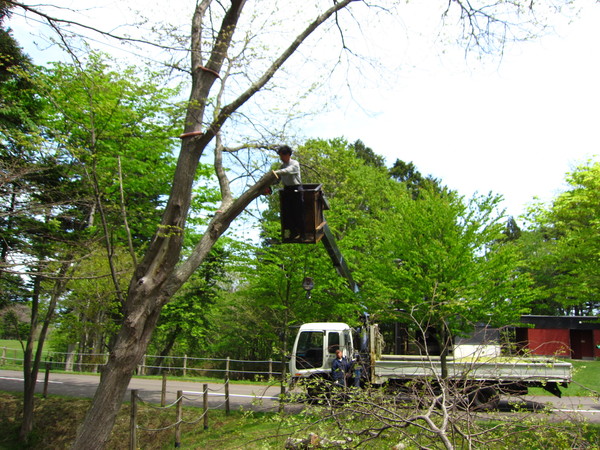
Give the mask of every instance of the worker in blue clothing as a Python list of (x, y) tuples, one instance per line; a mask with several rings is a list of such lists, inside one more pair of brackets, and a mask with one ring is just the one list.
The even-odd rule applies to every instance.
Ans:
[(360, 356), (358, 353), (356, 353), (354, 359), (351, 364), (351, 366), (354, 378), (354, 387), (359, 388), (360, 388), (360, 384), (363, 370), (363, 367)]
[(342, 352), (339, 348), (336, 351), (336, 357), (332, 363), (332, 376), (334, 383), (342, 386), (346, 388), (346, 381), (350, 368), (350, 363), (346, 357), (344, 357)]

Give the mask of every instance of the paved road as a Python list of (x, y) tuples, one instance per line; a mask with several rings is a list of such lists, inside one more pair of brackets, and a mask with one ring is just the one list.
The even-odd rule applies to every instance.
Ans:
[[(279, 403), (276, 399), (281, 389), (278, 384), (269, 386), (252, 384), (232, 384), (229, 389), (231, 410), (239, 409), (241, 406), (258, 411), (276, 411), (279, 407)], [(48, 388), (48, 394), (91, 398), (94, 394), (99, 381), (99, 376), (74, 374), (50, 373)], [(184, 382), (169, 378), (166, 389), (166, 403), (169, 404), (175, 401), (179, 390), (183, 391), (185, 406), (202, 406), (202, 392), (204, 383)], [(137, 389), (139, 397), (145, 401), (158, 404), (161, 400), (162, 380), (158, 379), (145, 379), (133, 378), (129, 385), (129, 390)], [(23, 376), (21, 372), (17, 371), (0, 370), (0, 391), (23, 391)], [(216, 383), (207, 383), (209, 392), (208, 402), (211, 408), (224, 407), (224, 385)], [(44, 373), (40, 373), (35, 392), (43, 393)], [(130, 400), (130, 390), (125, 394), (124, 400)]]
[(509, 411), (514, 410), (513, 402), (516, 402), (518, 408), (523, 408), (527, 411), (540, 411), (547, 407), (552, 411), (551, 418), (555, 420), (572, 420), (576, 418), (586, 419), (589, 423), (600, 423), (600, 399), (597, 397), (566, 397), (558, 398), (554, 396), (531, 396), (527, 395), (519, 398), (501, 400), (499, 408), (500, 411)]
[[(566, 418), (572, 419), (574, 415), (584, 418), (593, 423), (600, 423), (600, 402), (598, 398), (588, 397), (527, 396), (520, 399), (504, 399), (500, 402), (499, 411), (509, 412), (513, 409), (511, 404), (517, 400), (525, 410), (533, 411), (540, 410), (549, 404), (553, 412), (552, 417), (558, 420)], [(232, 384), (230, 386), (230, 406), (233, 411), (242, 407), (259, 411), (276, 411), (279, 407), (279, 403), (276, 399), (280, 391), (280, 385)], [(51, 373), (49, 378), (48, 393), (53, 394), (78, 397), (92, 397), (99, 381), (99, 376), (73, 374)], [(166, 403), (175, 402), (177, 391), (184, 391), (184, 405), (202, 406), (202, 392), (204, 383), (184, 382), (173, 379), (168, 379)], [(132, 378), (128, 389), (137, 389), (139, 397), (148, 402), (160, 403), (162, 384), (161, 379), (144, 379)], [(17, 371), (0, 370), (0, 391), (22, 391), (22, 373)], [(224, 407), (224, 385), (216, 383), (208, 383), (210, 408)], [(302, 409), (302, 404), (285, 405), (287, 411), (296, 411)], [(43, 390), (43, 381), (44, 375), (40, 374), (36, 390), (40, 394)], [(131, 395), (128, 390), (124, 400), (129, 400)]]

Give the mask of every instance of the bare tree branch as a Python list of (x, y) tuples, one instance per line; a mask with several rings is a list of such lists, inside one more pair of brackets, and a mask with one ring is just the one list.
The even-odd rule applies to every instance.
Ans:
[(166, 50), (172, 50), (181, 51), (183, 48), (179, 48), (168, 46), (142, 39), (138, 39), (125, 36), (118, 35), (110, 32), (104, 31), (98, 28), (75, 21), (60, 18), (52, 16), (43, 12), (39, 9), (23, 3), (12, 0), (6, 0), (7, 3), (32, 13), (44, 19), (59, 35), (62, 40), (63, 36), (60, 25), (70, 25), (97, 33), (103, 36), (121, 41), (124, 41), (148, 45)]

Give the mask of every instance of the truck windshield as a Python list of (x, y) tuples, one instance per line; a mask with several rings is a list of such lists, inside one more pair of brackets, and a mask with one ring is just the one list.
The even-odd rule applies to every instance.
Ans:
[(300, 334), (296, 351), (296, 365), (298, 369), (317, 368), (323, 366), (323, 350), (324, 332), (320, 331), (305, 331)]

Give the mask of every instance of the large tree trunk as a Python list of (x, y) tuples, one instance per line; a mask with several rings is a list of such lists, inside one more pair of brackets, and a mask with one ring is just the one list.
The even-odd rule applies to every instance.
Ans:
[[(202, 20), (212, 0), (198, 0), (192, 21), (191, 51), (192, 85), (182, 143), (171, 192), (160, 226), (142, 261), (137, 267), (130, 283), (124, 307), (124, 322), (112, 348), (91, 406), (73, 444), (74, 449), (102, 449), (108, 441), (119, 409), (134, 370), (146, 351), (162, 308), (206, 258), (215, 243), (237, 216), (277, 178), (272, 172), (267, 173), (255, 184), (234, 200), (225, 184), (223, 167), (216, 167), (223, 197), (221, 210), (214, 216), (202, 238), (186, 261), (179, 265), (185, 226), (189, 209), (194, 178), (200, 157), (228, 118), (272, 79), (274, 75), (304, 41), (323, 23), (355, 0), (339, 0), (307, 26), (266, 70), (262, 76), (232, 102), (222, 107), (213, 117), (211, 124), (201, 133), (206, 103), (212, 86), (218, 78), (246, 0), (233, 0), (225, 13), (206, 62), (202, 61)], [(215, 167), (220, 164), (215, 156)]]
[(93, 400), (92, 406), (88, 411), (83, 425), (78, 431), (78, 435), (73, 447), (92, 450), (105, 448), (134, 370), (141, 360), (147, 347), (160, 314), (160, 307), (157, 307), (157, 301), (153, 298), (152, 302), (155, 306), (144, 314), (138, 322), (124, 325), (121, 329), (106, 365), (102, 371), (101, 380)]
[[(214, 244), (227, 229), (234, 218), (238, 216), (252, 200), (256, 198), (264, 188), (275, 181), (275, 174), (267, 173), (258, 182), (239, 198), (226, 210), (214, 217), (195, 251), (197, 259), (191, 258), (179, 267), (177, 271), (171, 266), (170, 276), (164, 275), (165, 260), (171, 260), (171, 256), (164, 252), (156, 252), (157, 256), (150, 264), (143, 262), (137, 270), (138, 278), (134, 278), (131, 282), (124, 315), (125, 319), (111, 351), (106, 365), (102, 371), (101, 381), (82, 425), (72, 446), (76, 449), (102, 449), (106, 446), (133, 373), (146, 351), (160, 315), (161, 309), (207, 255)], [(178, 232), (168, 235), (156, 237), (156, 241), (162, 241), (160, 245), (168, 248), (170, 239), (178, 239)], [(145, 266), (147, 272), (140, 273)]]

